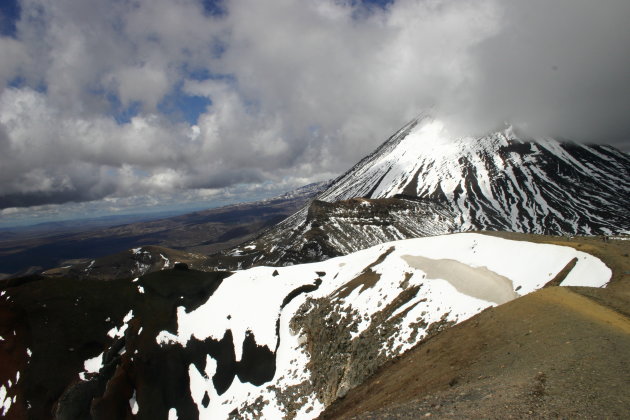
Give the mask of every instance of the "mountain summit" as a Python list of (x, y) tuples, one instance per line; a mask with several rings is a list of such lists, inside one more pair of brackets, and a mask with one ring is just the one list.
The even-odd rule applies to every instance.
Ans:
[(441, 121), (429, 118), (423, 118), (412, 121), (371, 154), (336, 181), (329, 189), (322, 193), (318, 199), (331, 202), (355, 197), (384, 198), (401, 194), (445, 202), (458, 216), (457, 222), (459, 230), (485, 229), (537, 233), (568, 234), (606, 234), (630, 228), (630, 219), (626, 211), (630, 206), (630, 157), (612, 147), (559, 141), (551, 138), (529, 138), (518, 135), (512, 127), (480, 137), (451, 138)]
[(244, 247), (236, 250), (234, 256), (245, 265), (251, 263), (282, 264), (318, 260), (351, 252), (391, 240), (473, 230), (503, 230), (526, 233), (572, 235), (608, 235), (630, 231), (630, 156), (610, 146), (560, 141), (549, 137), (535, 138), (521, 135), (511, 126), (481, 137), (453, 137), (439, 120), (423, 117), (412, 120), (378, 148), (337, 179), (311, 204)]

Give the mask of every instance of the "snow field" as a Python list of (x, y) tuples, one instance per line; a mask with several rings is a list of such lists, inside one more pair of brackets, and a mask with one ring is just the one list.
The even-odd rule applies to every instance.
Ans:
[[(529, 293), (543, 286), (576, 257), (578, 262), (561, 284), (602, 287), (610, 280), (611, 272), (599, 259), (572, 248), (504, 239), (472, 233), (457, 234), (390, 242), (348, 255), (321, 262), (284, 267), (258, 267), (238, 272), (226, 279), (204, 305), (189, 313), (181, 306), (178, 311), (178, 332), (176, 336), (163, 330), (157, 341), (163, 345), (178, 343), (184, 346), (193, 337), (200, 340), (210, 337), (220, 340), (228, 329), (232, 332), (237, 361), (242, 357), (242, 344), (248, 331), (254, 334), (257, 345), (265, 345), (273, 352), (276, 348), (276, 373), (271, 381), (259, 387), (235, 379), (226, 393), (217, 396), (211, 379), (216, 370), (216, 362), (208, 356), (205, 372), (199, 372), (193, 364), (189, 367), (191, 394), (199, 409), (200, 418), (225, 418), (233, 409), (250, 405), (260, 396), (266, 403), (259, 414), (266, 418), (282, 418), (283, 408), (275, 397), (274, 388), (282, 389), (308, 381), (309, 373), (306, 368), (309, 359), (303, 344), (305, 337), (289, 328), (290, 321), (307, 298), (325, 298), (337, 302), (342, 311), (358, 310), (361, 320), (354, 338), (369, 327), (373, 316), (411, 286), (420, 286), (418, 293), (394, 312), (391, 317), (409, 310), (400, 321), (400, 329), (391, 347), (384, 346), (383, 351), (392, 356), (409, 349), (415, 344), (406, 342), (413, 330), (412, 325), (421, 319), (429, 324), (442, 320), (460, 322), (496, 303), (458, 291), (454, 279), (430, 278), (426, 272), (405, 261), (411, 256), (448, 265), (447, 259), (476, 270), (482, 281), (484, 273), (504, 277), (513, 288), (514, 296)], [(373, 286), (359, 284), (345, 297), (340, 296), (339, 290), (364, 273), (372, 263), (371, 270), (379, 277)], [(308, 419), (315, 418), (324, 407), (313, 395), (307, 395), (297, 418)], [(299, 295), (281, 309), (286, 296), (299, 287), (314, 284), (318, 276), (322, 282), (317, 290)], [(201, 401), (206, 391), (211, 399), (208, 407), (203, 407)], [(425, 333), (422, 329), (416, 339), (421, 339)], [(279, 319), (279, 337), (275, 332)], [(382, 262), (373, 265), (381, 256)], [(316, 272), (326, 272), (321, 277)]]

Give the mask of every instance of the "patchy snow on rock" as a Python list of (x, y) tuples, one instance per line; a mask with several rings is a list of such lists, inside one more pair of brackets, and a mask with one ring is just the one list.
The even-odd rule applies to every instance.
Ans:
[(85, 360), (84, 363), (84, 370), (89, 373), (96, 373), (102, 368), (103, 364), (103, 358), (104, 352), (93, 358)]
[(177, 411), (175, 408), (171, 408), (168, 413), (168, 420), (177, 420), (178, 418)]
[(136, 397), (136, 391), (135, 388), (132, 396), (129, 400), (129, 404), (132, 414), (135, 415), (138, 413), (139, 407)]
[[(290, 292), (298, 287), (308, 283), (305, 278), (302, 266), (284, 267), (283, 275), (270, 280), (275, 269), (271, 267), (258, 267), (237, 273), (230, 277), (229, 281), (224, 282), (203, 306), (188, 314), (181, 306), (178, 311), (178, 336), (185, 342), (192, 336), (200, 340), (210, 337), (221, 339), (227, 329), (231, 330), (235, 342), (242, 343), (248, 330), (255, 333), (257, 345), (265, 345), (271, 349), (275, 348), (277, 339), (276, 332), (276, 321), (279, 315), (279, 309), (284, 299)], [(239, 345), (236, 349), (236, 361), (240, 360), (241, 349)], [(313, 270), (310, 275), (311, 282), (318, 278)], [(238, 302), (238, 309), (233, 302)], [(210, 318), (214, 322), (206, 322)]]
[(161, 331), (156, 337), (156, 343), (161, 346), (165, 345), (178, 344), (184, 345), (187, 343), (180, 341), (180, 340), (178, 336), (171, 333), (167, 331)]
[(168, 269), (170, 267), (170, 263), (169, 259), (164, 256), (164, 255), (160, 253), (161, 254), (159, 254), (163, 261), (164, 261), (162, 269)]
[(104, 352), (92, 358), (88, 359), (84, 361), (84, 371), (79, 373), (80, 379), (84, 381), (87, 380), (87, 374), (93, 374), (98, 373), (103, 366), (103, 362)]
[[(200, 372), (194, 364), (189, 365), (190, 392), (202, 419), (225, 418), (236, 409), (242, 418), (282, 418), (287, 411), (296, 412), (297, 419), (313, 419), (324, 409), (326, 402), (317, 398), (312, 372), (308, 367), (312, 356), (307, 345), (314, 326), (303, 321), (321, 305), (328, 305), (309, 322), (323, 322), (335, 312), (341, 316), (340, 322), (347, 322), (347, 340), (376, 339), (379, 353), (382, 357), (391, 358), (411, 348), (428, 334), (432, 325), (460, 323), (488, 307), (503, 303), (544, 286), (575, 259), (575, 264), (561, 284), (602, 287), (610, 280), (611, 270), (597, 258), (569, 247), (509, 240), (472, 232), (391, 242), (322, 262), (284, 267), (259, 267), (237, 272), (223, 282), (205, 303), (188, 313), (183, 306), (177, 309), (177, 334), (162, 330), (156, 338), (157, 344), (187, 346), (191, 340), (205, 341), (208, 337), (219, 342), (229, 331), (232, 336), (236, 363), (242, 361), (244, 342), (253, 336), (256, 345), (265, 347), (276, 357), (273, 377), (260, 386), (234, 378), (225, 391), (218, 393), (212, 381), (220, 363), (208, 355), (204, 371)], [(384, 337), (374, 333), (387, 326), (391, 328)], [(202, 404), (206, 393), (209, 398)]]
[(122, 338), (128, 326), (128, 322), (133, 318), (133, 310), (130, 310), (125, 316), (123, 319), (123, 324), (119, 327), (114, 327), (110, 330), (108, 331), (107, 335), (111, 337), (112, 338)]
[(628, 157), (609, 147), (560, 142), (548, 137), (538, 138), (534, 141), (527, 137), (522, 137), (510, 126), (482, 137), (454, 137), (441, 121), (428, 117), (422, 117), (409, 123), (372, 154), (356, 165), (319, 196), (318, 200), (333, 202), (354, 197), (382, 198), (402, 194), (445, 200), (452, 209), (460, 215), (461, 231), (477, 229), (503, 230), (539, 233), (558, 233), (607, 234), (628, 230), (627, 212), (630, 178), (619, 175), (628, 171)]
[(0, 385), (0, 414), (4, 416), (9, 410), (13, 402), (11, 398), (7, 396), (7, 390), (4, 385)]

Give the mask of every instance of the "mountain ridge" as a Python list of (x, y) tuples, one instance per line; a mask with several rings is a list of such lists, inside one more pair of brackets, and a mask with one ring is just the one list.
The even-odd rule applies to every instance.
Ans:
[[(223, 259), (225, 267), (246, 267), (255, 264), (281, 265), (285, 263), (316, 261), (368, 247), (384, 241), (412, 237), (421, 231), (423, 236), (462, 231), (491, 230), (527, 233), (573, 235), (607, 235), (630, 232), (630, 156), (609, 146), (562, 142), (546, 137), (530, 138), (518, 133), (510, 126), (482, 137), (450, 137), (440, 121), (427, 117), (420, 117), (405, 125), (373, 152), (335, 180), (309, 204), (279, 224), (263, 232), (254, 240), (217, 256), (217, 260)], [(398, 207), (406, 207), (407, 218), (394, 218), (389, 224), (381, 223), (365, 212), (360, 221), (352, 214), (343, 215), (349, 199), (366, 198), (365, 203), (382, 204), (398, 200)], [(358, 223), (381, 226), (374, 235), (375, 239), (348, 241), (340, 231), (349, 231)], [(337, 218), (341, 229), (321, 231), (312, 213), (322, 214), (322, 202), (327, 202), (328, 219)], [(412, 201), (425, 203), (428, 212), (419, 211), (412, 205)], [(437, 220), (426, 216), (431, 213), (441, 215)]]
[[(23, 418), (28, 411), (40, 418), (125, 418), (131, 414), (160, 419), (175, 410), (180, 418), (281, 418), (285, 416), (309, 419), (369, 377), (383, 363), (409, 349), (422, 340), (468, 318), (486, 308), (542, 288), (576, 258), (561, 284), (600, 287), (611, 280), (611, 270), (599, 259), (574, 248), (511, 240), (471, 233), (457, 234), (392, 242), (323, 262), (282, 267), (256, 267), (235, 273), (219, 272), (206, 273), (179, 268), (151, 273), (132, 280), (91, 281), (35, 276), (7, 284), (0, 296), (0, 359), (14, 362), (0, 364), (0, 387), (4, 387), (4, 414), (9, 418)], [(462, 279), (473, 281), (475, 290), (462, 286)]]

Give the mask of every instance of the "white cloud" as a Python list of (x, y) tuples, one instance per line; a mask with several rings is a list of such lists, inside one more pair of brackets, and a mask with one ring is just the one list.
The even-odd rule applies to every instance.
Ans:
[(158, 104), (163, 97), (168, 93), (170, 86), (168, 78), (165, 72), (155, 67), (151, 67), (147, 65), (139, 67), (130, 67), (119, 70), (116, 74), (112, 76), (112, 83), (116, 85), (116, 90), (124, 106), (129, 106), (132, 102), (137, 101), (142, 102), (148, 111), (155, 111)]
[[(327, 178), (348, 168), (409, 119), (430, 107), (465, 133), (488, 129), (506, 118), (526, 120), (539, 129), (587, 137), (600, 133), (616, 140), (628, 133), (627, 111), (630, 106), (629, 59), (622, 53), (630, 38), (630, 28), (623, 19), (630, 11), (630, 3), (619, 0), (597, 2), (561, 0), (522, 2), (514, 0), (396, 0), (385, 8), (363, 9), (360, 3), (331, 0), (224, 1), (226, 14), (210, 17), (196, 0), (147, 0), (104, 2), (96, 0), (23, 0), (16, 39), (0, 38), (0, 206), (28, 205), (158, 194), (210, 191), (251, 183), (251, 189), (237, 189), (242, 195), (265, 190), (270, 184), (287, 186)], [(194, 126), (160, 113), (159, 103), (180, 91), (207, 98), (212, 102)], [(117, 122), (113, 114), (139, 102), (141, 111), (126, 123)], [(17, 88), (5, 85), (19, 74), (25, 83)]]

